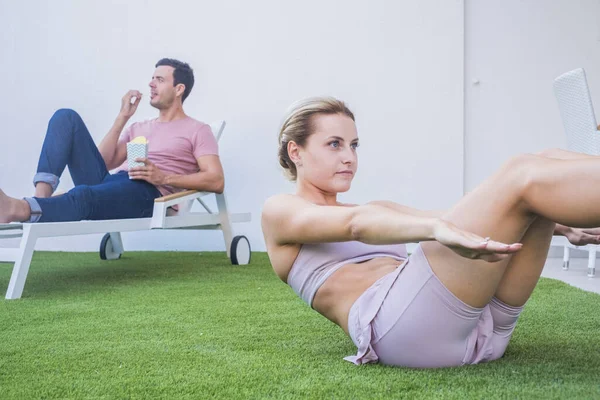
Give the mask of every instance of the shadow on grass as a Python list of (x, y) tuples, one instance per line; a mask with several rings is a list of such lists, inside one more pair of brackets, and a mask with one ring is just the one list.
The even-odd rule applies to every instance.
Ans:
[[(94, 253), (35, 252), (22, 297), (48, 297), (63, 292), (68, 292), (110, 289), (119, 286), (144, 285), (155, 283), (178, 283), (188, 278), (192, 280), (228, 280), (246, 269), (251, 269), (254, 265), (242, 266), (233, 266), (225, 252), (127, 252), (119, 260), (102, 260)], [(2, 263), (0, 267), (0, 290), (6, 290), (12, 271), (13, 263)], [(223, 273), (236, 270), (236, 274)]]

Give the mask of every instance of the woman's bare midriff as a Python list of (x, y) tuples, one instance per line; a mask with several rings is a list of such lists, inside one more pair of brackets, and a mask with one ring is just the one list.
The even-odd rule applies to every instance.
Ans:
[(318, 290), (313, 300), (313, 308), (333, 322), (337, 324), (348, 334), (348, 317), (350, 309), (354, 303), (365, 291), (368, 288), (383, 276), (391, 272), (401, 265), (402, 262), (390, 257), (379, 257), (360, 263), (354, 263), (345, 265), (333, 273)]

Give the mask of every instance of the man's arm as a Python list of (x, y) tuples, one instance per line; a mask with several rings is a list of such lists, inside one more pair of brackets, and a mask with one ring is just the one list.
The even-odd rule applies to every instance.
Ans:
[[(122, 99), (121, 109), (113, 125), (109, 131), (105, 136), (98, 147), (101, 155), (106, 165), (108, 170), (114, 169), (123, 163), (127, 157), (126, 142), (119, 143), (118, 140), (124, 127), (131, 117), (136, 111), (142, 96), (140, 92), (136, 90), (129, 90)], [(134, 96), (136, 98), (134, 103), (130, 102)]]
[(196, 173), (187, 175), (167, 175), (163, 184), (179, 188), (190, 189), (202, 191), (207, 191), (217, 193), (223, 193), (224, 187), (224, 175), (222, 166), (218, 155), (208, 155), (197, 158), (200, 171)]
[(167, 174), (162, 171), (154, 164), (147, 159), (137, 159), (137, 161), (144, 162), (145, 166), (134, 167), (129, 170), (129, 176), (133, 179), (142, 179), (156, 186), (169, 185), (177, 188), (188, 189), (218, 193), (222, 193), (224, 189), (224, 176), (222, 166), (217, 155), (200, 156), (197, 160), (200, 171), (196, 173), (185, 175)]

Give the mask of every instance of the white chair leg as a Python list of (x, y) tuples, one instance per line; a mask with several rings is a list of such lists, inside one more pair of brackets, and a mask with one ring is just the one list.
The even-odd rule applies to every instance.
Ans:
[(570, 250), (568, 246), (564, 246), (563, 263), (562, 269), (564, 270), (568, 270), (569, 269), (570, 257)]
[(224, 238), (227, 255), (229, 257), (231, 256), (230, 251), (233, 238), (233, 230), (229, 213), (228, 211), (226, 198), (224, 193), (222, 194), (217, 194), (216, 197), (219, 215), (220, 223)]
[(111, 232), (110, 235), (110, 239), (112, 243), (113, 251), (117, 253), (122, 254), (124, 251), (124, 249), (120, 232)]
[(182, 215), (190, 212), (192, 208), (194, 202), (193, 200), (189, 200), (187, 201), (182, 203), (178, 205), (178, 215)]
[(20, 246), (17, 254), (17, 258), (14, 264), (13, 270), (6, 294), (6, 299), (17, 299), (21, 297), (29, 269), (37, 238), (35, 232), (32, 231), (32, 226), (28, 224), (23, 227), (23, 234)]
[(151, 229), (160, 228), (164, 227), (167, 211), (167, 207), (164, 202), (154, 202), (153, 213), (151, 223)]
[(588, 266), (588, 277), (594, 277), (595, 275), (595, 269), (596, 253), (596, 249), (597, 248), (593, 247), (589, 249)]

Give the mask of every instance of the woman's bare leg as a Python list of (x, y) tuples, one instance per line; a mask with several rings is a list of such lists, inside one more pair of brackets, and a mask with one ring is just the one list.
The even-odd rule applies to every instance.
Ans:
[(549, 158), (566, 160), (585, 159), (595, 159), (599, 160), (600, 156), (591, 155), (583, 153), (579, 153), (561, 149), (555, 148), (553, 149), (548, 149), (540, 152), (535, 155), (537, 155)]
[[(548, 244), (552, 234), (550, 222), (539, 222), (544, 220), (555, 221), (568, 226), (583, 227), (600, 226), (600, 159), (592, 156), (568, 160), (547, 158), (542, 156), (525, 155), (514, 158), (506, 164), (498, 172), (460, 200), (443, 218), (462, 228), (492, 239), (508, 243), (524, 241), (524, 246), (519, 253), (506, 260), (496, 263), (464, 259), (437, 242), (422, 242), (423, 249), (435, 273), (450, 291), (466, 303), (476, 307), (482, 307), (498, 292), (501, 300), (517, 305), (526, 301), (542, 268), (547, 256)], [(531, 279), (518, 290), (515, 281), (527, 276)], [(526, 234), (530, 228), (532, 233)]]
[[(522, 244), (530, 251), (520, 252), (514, 255), (508, 264), (496, 291), (495, 297), (507, 304), (518, 307), (524, 305), (531, 295), (538, 281), (545, 264), (555, 226), (554, 222), (539, 216), (530, 226), (521, 240)], [(549, 149), (537, 154), (547, 158), (567, 160), (593, 159), (600, 160), (600, 157), (586, 154), (573, 152), (560, 149)]]
[[(498, 286), (495, 296), (503, 302), (512, 306), (521, 306), (525, 304), (531, 295), (538, 281), (546, 261), (554, 228), (556, 224), (548, 219), (538, 217), (527, 230), (521, 241), (530, 251), (517, 253), (512, 257)], [(547, 158), (567, 160), (588, 159), (600, 160), (599, 156), (573, 152), (560, 149), (549, 149), (537, 154)]]
[(542, 217), (538, 217), (530, 226), (521, 240), (523, 247), (526, 251), (521, 251), (513, 255), (507, 266), (495, 293), (495, 297), (507, 304), (512, 306), (519, 307), (525, 304), (531, 295), (538, 281), (546, 261), (555, 225), (555, 223)]

